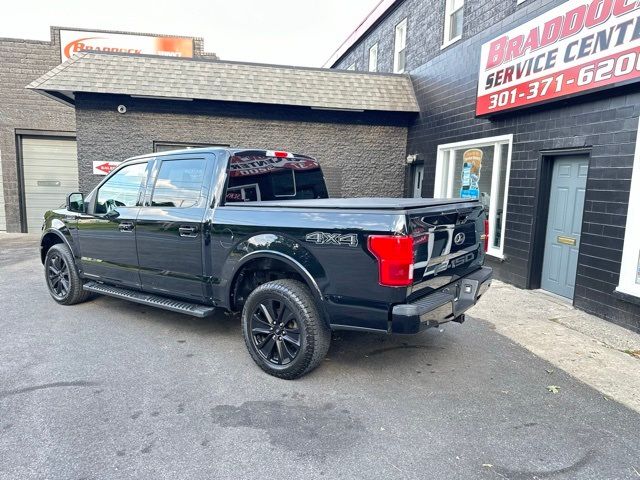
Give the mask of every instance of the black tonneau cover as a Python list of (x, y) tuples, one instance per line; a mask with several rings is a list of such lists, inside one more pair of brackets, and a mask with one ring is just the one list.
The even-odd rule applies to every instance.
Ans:
[(444, 199), (422, 198), (388, 198), (363, 197), (359, 198), (339, 198), (296, 200), (283, 200), (261, 201), (232, 203), (231, 206), (264, 207), (299, 208), (342, 209), (366, 209), (379, 210), (383, 209), (398, 210), (403, 210), (435, 206), (474, 202), (476, 200), (470, 199)]

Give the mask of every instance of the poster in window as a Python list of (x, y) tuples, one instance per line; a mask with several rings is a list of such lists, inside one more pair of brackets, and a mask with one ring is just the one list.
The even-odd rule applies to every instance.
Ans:
[(479, 197), (479, 182), (481, 174), (483, 151), (479, 149), (469, 149), (464, 152), (463, 157), (463, 163), (461, 175), (461, 184), (460, 197), (478, 199)]

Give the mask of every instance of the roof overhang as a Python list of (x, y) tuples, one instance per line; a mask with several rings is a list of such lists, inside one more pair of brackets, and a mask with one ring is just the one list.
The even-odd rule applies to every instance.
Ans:
[(76, 93), (127, 95), (132, 97), (180, 101), (205, 100), (242, 103), (305, 107), (320, 110), (390, 112), (414, 114), (420, 111), (411, 80), (408, 75), (381, 74), (296, 67), (155, 56), (129, 55), (110, 53), (84, 52), (78, 54), (31, 83), (28, 88), (68, 105), (75, 105)]

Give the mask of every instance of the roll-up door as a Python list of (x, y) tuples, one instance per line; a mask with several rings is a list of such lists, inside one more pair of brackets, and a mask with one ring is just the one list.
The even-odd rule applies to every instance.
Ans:
[(55, 139), (36, 137), (22, 137), (22, 162), (24, 185), (24, 196), (27, 225), (28, 231), (34, 233), (39, 231), (41, 227), (44, 213), (49, 210), (58, 208), (65, 203), (67, 194), (78, 190), (78, 169), (76, 141), (71, 139)]

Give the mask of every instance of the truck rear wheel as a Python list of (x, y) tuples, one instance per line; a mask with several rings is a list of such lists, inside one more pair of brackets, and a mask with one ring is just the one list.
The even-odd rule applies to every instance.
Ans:
[(265, 283), (254, 290), (248, 297), (243, 309), (242, 318), (243, 336), (250, 354), (258, 366), (271, 375), (285, 379), (296, 379), (314, 369), (324, 359), (330, 344), (331, 332), (320, 313), (312, 295), (307, 287), (299, 281), (285, 279)]

